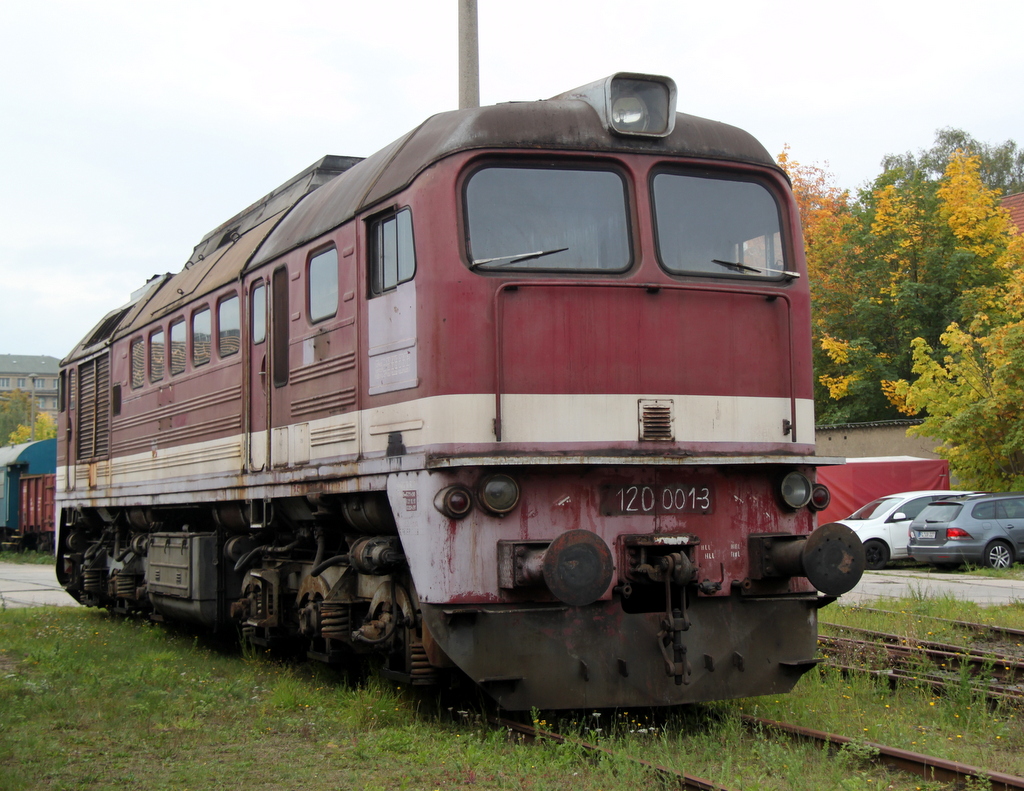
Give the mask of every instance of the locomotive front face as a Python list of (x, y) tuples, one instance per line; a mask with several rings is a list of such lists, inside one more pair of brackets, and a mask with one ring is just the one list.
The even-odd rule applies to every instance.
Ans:
[(104, 321), (68, 364), (60, 481), (64, 511), (59, 574), (87, 602), (219, 625), (235, 619), (253, 642), (307, 644), (312, 655), (338, 662), (349, 652), (383, 651), (388, 675), (431, 684), (442, 669), (457, 667), (510, 709), (670, 704), (785, 691), (814, 663), (817, 607), (855, 584), (863, 564), (860, 542), (838, 529), (811, 532), (828, 493), (815, 488), (809, 297), (795, 206), (784, 176), (758, 144), (740, 130), (674, 113), (675, 85), (666, 78), (621, 74), (548, 100), (441, 114), (363, 163), (332, 161), (293, 180), (204, 239), (183, 274), (151, 285), (141, 301)]
[[(481, 482), (495, 476), (479, 469), (398, 474), (389, 480), (390, 501), (401, 503), (396, 520), (417, 586), (435, 661), (453, 661), (509, 709), (527, 708), (541, 700), (550, 708), (631, 705), (661, 705), (786, 691), (815, 663), (817, 595), (806, 576), (833, 595), (849, 589), (860, 577), (859, 543), (844, 534), (821, 533), (827, 551), (807, 540), (811, 517), (807, 508), (792, 509), (783, 502), (783, 481), (755, 467), (628, 465), (609, 462), (607, 466), (505, 467), (499, 476), (514, 482), (521, 499), (509, 513), (494, 513), (481, 495)], [(459, 511), (444, 508), (444, 493), (459, 492)]]

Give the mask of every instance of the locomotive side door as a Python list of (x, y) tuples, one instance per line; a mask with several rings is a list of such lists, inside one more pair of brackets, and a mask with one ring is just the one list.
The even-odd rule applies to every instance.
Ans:
[(247, 289), (249, 361), (249, 396), (247, 430), (248, 459), (247, 464), (249, 471), (260, 471), (267, 467), (269, 447), (269, 403), (272, 389), (269, 382), (268, 303), (268, 282), (261, 277), (249, 282)]

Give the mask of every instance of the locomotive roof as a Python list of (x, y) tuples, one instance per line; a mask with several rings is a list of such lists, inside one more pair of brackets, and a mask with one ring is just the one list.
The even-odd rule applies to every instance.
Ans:
[(778, 169), (776, 162), (753, 136), (737, 127), (677, 112), (673, 131), (664, 137), (629, 137), (610, 133), (593, 107), (569, 93), (544, 101), (511, 103), (439, 113), (368, 158), (326, 157), (212, 231), (197, 245), (181, 273), (153, 277), (129, 304), (109, 313), (66, 359), (78, 358), (187, 304), (193, 297), (208, 293), (237, 279), (242, 271), (261, 265), (329, 231), (407, 187), (419, 173), (445, 157), (458, 152), (483, 149), (551, 150), (641, 153), (745, 162)]
[(438, 114), (307, 197), (299, 207), (282, 220), (257, 253), (250, 266), (260, 265), (334, 228), (408, 186), (421, 171), (450, 154), (475, 149), (523, 149), (647, 153), (715, 159), (741, 160), (771, 167), (778, 167), (762, 145), (750, 134), (730, 125), (678, 113), (673, 132), (664, 138), (626, 137), (610, 133), (589, 103), (558, 97), (545, 101), (502, 104)]

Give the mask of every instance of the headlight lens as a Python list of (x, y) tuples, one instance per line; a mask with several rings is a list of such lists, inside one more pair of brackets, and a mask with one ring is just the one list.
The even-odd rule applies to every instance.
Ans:
[(484, 478), (480, 485), (479, 494), (481, 501), (487, 509), (496, 514), (504, 514), (510, 512), (519, 503), (520, 491), (518, 484), (510, 477), (501, 473)]
[(811, 498), (812, 486), (808, 478), (800, 472), (791, 472), (785, 476), (781, 484), (780, 491), (781, 496), (786, 505), (793, 509), (801, 508), (807, 505)]
[(618, 126), (630, 127), (640, 125), (646, 114), (643, 104), (638, 98), (631, 96), (625, 96), (618, 99), (613, 103), (612, 110), (612, 119), (614, 124)]

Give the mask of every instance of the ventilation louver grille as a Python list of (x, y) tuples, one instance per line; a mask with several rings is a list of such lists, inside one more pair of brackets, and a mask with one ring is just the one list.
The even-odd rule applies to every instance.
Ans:
[(647, 441), (670, 441), (674, 440), (672, 405), (672, 401), (639, 400), (639, 439)]
[(79, 462), (106, 456), (109, 450), (110, 426), (110, 392), (109, 355), (103, 355), (79, 365), (78, 433), (77, 454)]

